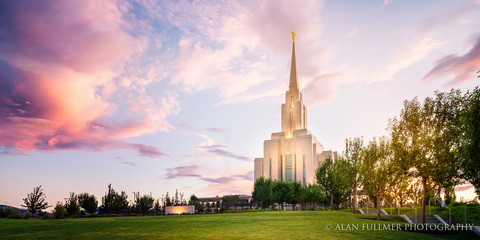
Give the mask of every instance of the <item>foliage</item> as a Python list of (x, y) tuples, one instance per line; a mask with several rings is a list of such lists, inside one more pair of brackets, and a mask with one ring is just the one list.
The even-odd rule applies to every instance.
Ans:
[(7, 213), (4, 209), (0, 208), (0, 218), (7, 218), (8, 214)]
[(356, 211), (356, 200), (357, 192), (359, 184), (359, 169), (361, 166), (361, 154), (363, 147), (363, 137), (356, 137), (352, 139), (345, 139), (346, 144), (346, 148), (344, 156), (345, 156), (345, 160), (349, 162), (351, 166), (351, 173), (350, 171), (352, 181), (351, 185), (353, 189), (353, 196), (352, 200), (353, 212), (355, 215)]
[(390, 176), (390, 171), (392, 163), (393, 154), (391, 149), (389, 140), (382, 136), (378, 141), (374, 138), (364, 149), (362, 152), (362, 162), (360, 174), (360, 180), (364, 190), (367, 194), (375, 197), (377, 205), (377, 220), (380, 220), (380, 205), (381, 197), (384, 196), (389, 188)]
[(254, 201), (261, 202), (264, 209), (267, 209), (272, 206), (274, 202), (273, 195), (273, 183), (272, 179), (263, 177), (260, 177), (255, 181), (254, 186), (254, 190), (252, 193), (252, 197)]
[(395, 154), (396, 165), (414, 177), (419, 179), (422, 189), (423, 194), (422, 201), (422, 221), (425, 222), (425, 209), (427, 198), (427, 192), (433, 189), (437, 186), (442, 187), (446, 187), (454, 185), (458, 182), (458, 161), (459, 137), (459, 124), (460, 90), (453, 90), (448, 94), (436, 92), (435, 99), (427, 97), (422, 105), (415, 97), (412, 101), (404, 100), (404, 106), (398, 118), (396, 117), (390, 121), (389, 126), (392, 138), (392, 144)]
[(461, 122), (463, 139), (462, 144), (461, 159), (460, 163), (462, 172), (462, 177), (474, 185), (476, 194), (480, 196), (480, 174), (478, 174), (480, 171), (480, 89), (478, 86), (472, 91), (467, 92), (464, 96), (464, 105)]
[(109, 183), (108, 187), (108, 191), (102, 199), (102, 213), (115, 213), (119, 214), (128, 209), (128, 205), (127, 196), (125, 192), (121, 190), (121, 193), (117, 193), (111, 186)]
[(78, 199), (78, 198), (79, 197), (72, 192), (71, 191), (70, 196), (66, 201), (65, 203), (66, 215), (68, 217), (78, 214), (80, 211), (80, 207)]
[(146, 194), (142, 196), (141, 197), (139, 192), (135, 193), (134, 194), (134, 209), (136, 213), (146, 214), (152, 209), (154, 204), (154, 200), (152, 196), (150, 195), (146, 195)]
[(234, 206), (237, 202), (241, 201), (241, 199), (239, 195), (226, 195), (222, 197), (222, 201), (225, 206), (226, 204), (226, 209), (229, 209), (233, 204)]
[(326, 195), (330, 197), (330, 206), (332, 211), (334, 208), (334, 204), (336, 204), (335, 210), (336, 208), (338, 210), (340, 204), (346, 202), (352, 191), (351, 181), (351, 164), (347, 161), (341, 158), (339, 158), (335, 161), (329, 156), (322, 165), (316, 171), (316, 176), (317, 182), (325, 192), (325, 196)]
[(15, 211), (9, 207), (5, 210), (5, 212), (7, 216), (7, 218), (12, 219), (21, 219), (23, 218), (21, 214), (20, 214), (17, 209), (17, 211)]
[(199, 201), (198, 197), (193, 194), (192, 194), (189, 200), (188, 204), (190, 205), (194, 205), (196, 210), (198, 210), (204, 207), (202, 205)]
[(25, 219), (29, 219), (33, 217), (33, 216), (29, 211), (26, 215), (25, 213), (25, 216), (22, 217)]
[(272, 189), (273, 195), (273, 201), (281, 205), (282, 205), (282, 210), (284, 207), (284, 203), (289, 202), (291, 202), (294, 197), (294, 190), (293, 186), (291, 182), (287, 182), (276, 180), (273, 183), (273, 191)]
[(96, 198), (93, 194), (91, 195), (87, 193), (82, 193), (78, 195), (78, 201), (80, 205), (84, 210), (90, 214), (94, 214), (97, 210), (98, 204), (98, 202)]
[(52, 213), (53, 216), (52, 217), (56, 219), (61, 219), (65, 218), (66, 213), (66, 209), (64, 205), (62, 203), (58, 202), (57, 203)]
[(28, 193), (26, 198), (23, 199), (25, 205), (21, 205), (22, 207), (26, 207), (28, 211), (32, 213), (32, 215), (44, 209), (46, 209), (52, 206), (49, 206), (45, 199), (47, 197), (46, 196), (41, 188), (41, 185), (33, 189), (33, 193)]

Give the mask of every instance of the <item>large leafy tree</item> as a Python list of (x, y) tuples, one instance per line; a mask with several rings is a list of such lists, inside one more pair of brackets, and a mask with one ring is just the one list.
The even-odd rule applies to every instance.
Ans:
[(317, 208), (316, 207), (316, 204), (320, 202), (325, 200), (326, 197), (323, 190), (320, 186), (319, 184), (308, 184), (305, 188), (306, 195), (305, 200), (305, 201), (311, 203), (309, 204), (313, 204), (313, 209)]
[(337, 204), (337, 209), (339, 205), (347, 200), (352, 191), (351, 184), (351, 166), (349, 162), (341, 158), (337, 158), (335, 162), (331, 157), (328, 157), (322, 165), (316, 171), (316, 176), (317, 182), (325, 192), (325, 196), (326, 195), (330, 197), (330, 206), (332, 211), (334, 208), (334, 203)]
[(282, 209), (284, 209), (284, 203), (291, 203), (295, 196), (294, 187), (292, 183), (293, 182), (286, 182), (278, 180), (274, 180), (276, 181), (273, 181), (273, 199), (274, 201), (282, 206)]
[(477, 86), (473, 91), (469, 91), (464, 96), (464, 108), (462, 114), (462, 118), (461, 123), (463, 140), (462, 138), (461, 167), (462, 177), (474, 185), (476, 194), (480, 196), (480, 120), (480, 88)]
[(98, 202), (96, 198), (93, 194), (91, 195), (87, 193), (82, 193), (78, 195), (78, 200), (80, 205), (87, 213), (92, 214), (96, 212), (97, 210)]
[(353, 191), (353, 196), (352, 201), (353, 211), (354, 215), (356, 213), (357, 197), (357, 190), (359, 183), (359, 171), (361, 160), (361, 153), (363, 146), (363, 137), (356, 137), (352, 139), (346, 139), (346, 145), (345, 158), (351, 165), (351, 173), (350, 171), (351, 176)]
[(380, 207), (381, 197), (385, 195), (388, 191), (391, 174), (390, 173), (390, 165), (392, 165), (393, 153), (391, 149), (389, 140), (382, 136), (378, 141), (374, 138), (364, 149), (362, 152), (362, 160), (360, 180), (364, 190), (367, 194), (372, 195), (376, 198), (377, 208), (377, 220), (380, 220)]
[(26, 198), (23, 199), (24, 203), (25, 204), (20, 206), (25, 207), (26, 207), (29, 212), (33, 215), (38, 212), (49, 207), (48, 202), (45, 201), (46, 196), (43, 191), (40, 184), (40, 186), (39, 186), (35, 188), (34, 189), (32, 193), (28, 193)]
[(262, 207), (264, 208), (268, 208), (273, 205), (274, 201), (273, 200), (273, 183), (272, 179), (263, 177), (260, 177), (255, 181), (254, 186), (254, 191), (252, 192), (252, 196), (253, 200), (258, 202), (262, 202)]
[(439, 186), (453, 186), (458, 179), (458, 166), (457, 155), (459, 138), (458, 127), (458, 119), (460, 92), (452, 90), (449, 94), (436, 93), (436, 98), (426, 98), (422, 105), (416, 97), (412, 101), (404, 100), (404, 106), (398, 118), (396, 117), (390, 121), (389, 126), (392, 138), (392, 146), (395, 153), (395, 158), (398, 166), (419, 180), (422, 187), (423, 194), (422, 201), (422, 222), (425, 222), (426, 205), (428, 192)]

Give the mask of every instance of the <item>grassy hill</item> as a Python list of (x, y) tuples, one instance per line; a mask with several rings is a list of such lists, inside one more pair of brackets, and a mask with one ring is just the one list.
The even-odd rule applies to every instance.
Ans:
[[(443, 231), (413, 232), (393, 230), (386, 230), (382, 231), (361, 229), (365, 226), (376, 227), (394, 224), (405, 224), (396, 216), (384, 216), (384, 221), (375, 221), (373, 215), (355, 215), (346, 211), (275, 211), (271, 212), (229, 213), (221, 214), (166, 216), (138, 217), (83, 218), (52, 220), (30, 220), (0, 219), (0, 231), (2, 239), (173, 239), (242, 239), (246, 238), (255, 239), (407, 239), (411, 240), (416, 239), (426, 240), (431, 239), (475, 239), (479, 237), (471, 231)], [(354, 225), (359, 229), (345, 229)], [(343, 224), (344, 230), (337, 229)]]

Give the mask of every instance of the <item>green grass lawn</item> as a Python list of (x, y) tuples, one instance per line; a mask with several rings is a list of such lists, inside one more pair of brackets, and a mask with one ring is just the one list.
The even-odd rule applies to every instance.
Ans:
[[(384, 221), (373, 221), (374, 215), (361, 215), (343, 211), (274, 211), (270, 212), (231, 213), (219, 214), (167, 216), (135, 217), (84, 218), (51, 220), (32, 220), (0, 219), (0, 239), (186, 239), (242, 239), (246, 238), (255, 239), (410, 239), (478, 239), (477, 235), (471, 231), (445, 232), (447, 231), (426, 233), (399, 231), (374, 231), (362, 230), (362, 224), (390, 224), (394, 223), (405, 224), (396, 216), (383, 216)], [(359, 226), (359, 230), (335, 230), (337, 224), (350, 225), (354, 224)], [(330, 230), (326, 229), (326, 225), (334, 227)]]

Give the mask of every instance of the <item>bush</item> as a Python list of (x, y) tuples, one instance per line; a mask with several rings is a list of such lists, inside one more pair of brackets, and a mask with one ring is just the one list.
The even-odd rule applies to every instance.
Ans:
[(3, 209), (0, 209), (0, 218), (7, 218), (8, 216), (7, 212)]
[(11, 208), (7, 208), (6, 210), (7, 216), (7, 218), (14, 219), (21, 219), (23, 218), (21, 214), (17, 211), (13, 211)]
[(33, 216), (29, 211), (26, 215), (25, 213), (24, 219), (29, 219), (33, 217)]
[(56, 219), (61, 219), (65, 218), (66, 210), (65, 206), (62, 203), (58, 202), (57, 203), (52, 214), (53, 215), (52, 217)]

